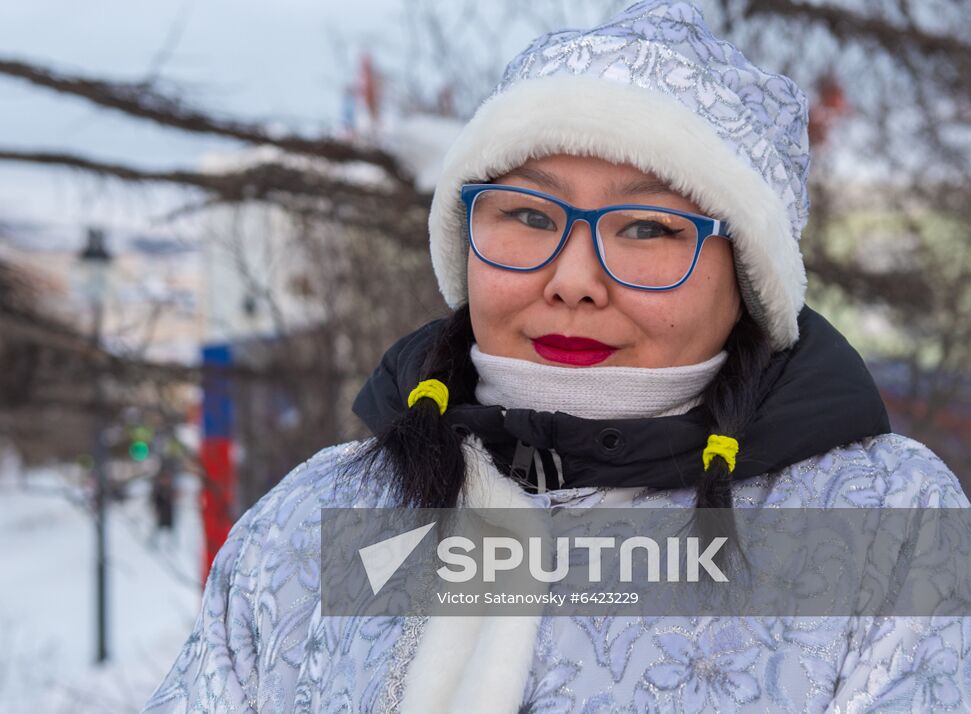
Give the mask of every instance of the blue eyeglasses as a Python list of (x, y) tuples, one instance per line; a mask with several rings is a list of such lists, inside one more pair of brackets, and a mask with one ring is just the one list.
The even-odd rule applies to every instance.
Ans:
[(677, 288), (689, 278), (696, 265), (705, 241), (712, 236), (731, 239), (727, 223), (706, 216), (648, 205), (614, 205), (592, 210), (579, 209), (554, 196), (530, 189), (496, 184), (467, 184), (462, 187), (461, 197), (466, 206), (470, 246), (477, 257), (486, 263), (502, 269), (525, 272), (539, 270), (554, 260), (565, 245), (575, 221), (582, 220), (588, 224), (600, 264), (608, 275), (618, 283), (635, 289), (661, 291)]

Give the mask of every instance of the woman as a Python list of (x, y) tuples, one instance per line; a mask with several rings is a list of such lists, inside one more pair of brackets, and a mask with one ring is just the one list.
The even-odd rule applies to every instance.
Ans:
[(356, 506), (598, 508), (970, 507), (955, 477), (924, 445), (890, 433), (885, 410), (861, 359), (830, 325), (802, 304), (806, 280), (797, 241), (808, 214), (805, 98), (789, 79), (763, 72), (707, 30), (698, 11), (686, 3), (648, 0), (589, 31), (562, 31), (540, 37), (515, 59), (450, 151), (433, 200), (430, 223), (432, 262), (443, 294), (455, 313), (402, 338), (387, 353), (353, 405), (376, 438), (325, 449), (294, 471), (241, 518), (215, 561), (196, 628), (146, 711), (560, 712), (723, 711), (933, 711), (971, 706), (971, 618), (537, 617), (533, 618), (321, 617), (319, 581), (320, 506)]

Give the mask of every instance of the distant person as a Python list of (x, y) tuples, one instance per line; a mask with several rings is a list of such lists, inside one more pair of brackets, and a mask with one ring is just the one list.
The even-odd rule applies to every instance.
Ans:
[(172, 529), (174, 522), (174, 482), (172, 472), (163, 468), (157, 475), (154, 480), (152, 492), (152, 499), (156, 517), (156, 524), (159, 530)]
[(169, 546), (173, 545), (174, 538), (175, 498), (176, 500), (175, 480), (177, 465), (177, 461), (170, 456), (163, 455), (159, 469), (153, 478), (151, 493), (151, 501), (155, 518), (155, 528), (152, 535), (152, 543), (157, 546), (163, 538), (168, 542)]

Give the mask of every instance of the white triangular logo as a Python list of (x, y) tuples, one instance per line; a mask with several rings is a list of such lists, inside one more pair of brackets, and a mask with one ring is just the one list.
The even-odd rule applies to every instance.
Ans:
[(359, 549), (359, 553), (374, 595), (378, 593), (398, 569), (427, 533), (436, 523), (431, 523)]

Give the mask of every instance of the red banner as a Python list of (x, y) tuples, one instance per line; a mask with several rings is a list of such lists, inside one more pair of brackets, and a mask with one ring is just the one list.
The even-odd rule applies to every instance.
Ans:
[(201, 452), (201, 461), (204, 471), (203, 487), (200, 491), (201, 507), (205, 539), (205, 549), (202, 567), (203, 584), (206, 579), (216, 554), (226, 539), (233, 523), (234, 486), (235, 480), (231, 452), (231, 440), (226, 438), (208, 438), (203, 441)]

